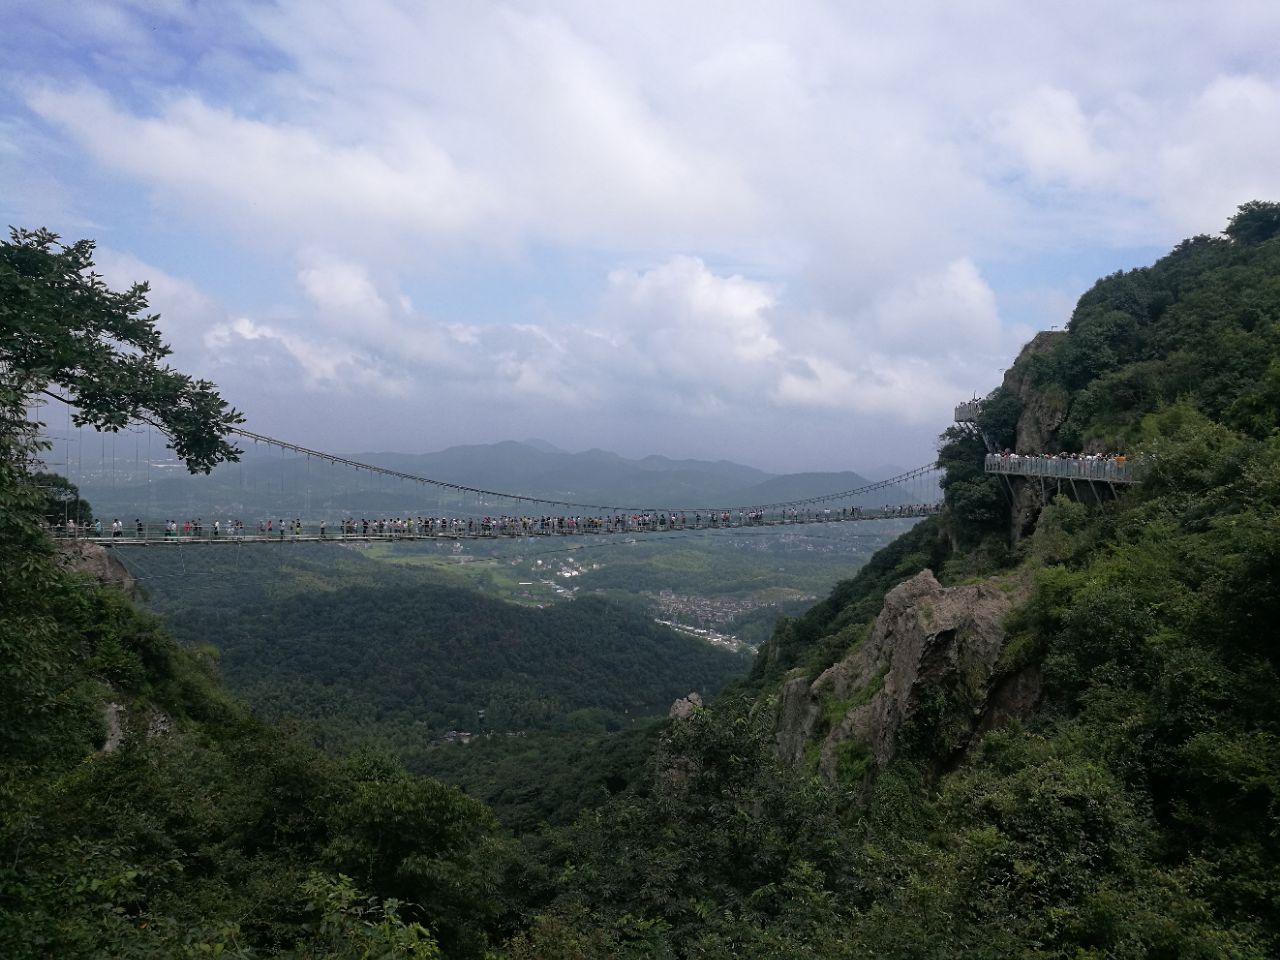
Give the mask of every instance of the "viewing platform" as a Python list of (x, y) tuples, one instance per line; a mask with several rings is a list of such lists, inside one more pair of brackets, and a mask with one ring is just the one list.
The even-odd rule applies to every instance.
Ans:
[(982, 401), (977, 399), (964, 402), (955, 407), (954, 420), (957, 423), (972, 423), (976, 421), (982, 405)]
[(1055, 479), (1094, 481), (1115, 484), (1130, 484), (1139, 482), (1135, 463), (1122, 458), (1077, 459), (1046, 455), (988, 454), (985, 459), (984, 469), (986, 473)]

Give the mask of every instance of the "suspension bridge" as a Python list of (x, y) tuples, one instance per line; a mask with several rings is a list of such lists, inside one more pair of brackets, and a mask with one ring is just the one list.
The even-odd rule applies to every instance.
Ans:
[[(395, 496), (404, 504), (422, 500), (422, 489), (434, 491), (431, 506), (399, 511), (380, 508), (363, 514), (349, 505), (328, 507), (329, 520), (316, 519), (314, 510), (279, 511), (244, 522), (244, 512), (213, 508), (196, 518), (154, 520), (154, 511), (141, 501), (122, 518), (85, 524), (72, 515), (72, 509), (50, 531), (56, 539), (96, 542), (112, 546), (171, 546), (188, 544), (309, 543), (567, 537), (672, 533), (753, 528), (773, 528), (919, 517), (935, 512), (941, 507), (937, 464), (928, 464), (883, 480), (818, 495), (747, 504), (705, 503), (680, 506), (592, 501), (499, 490), (416, 474), (323, 451), (238, 427), (231, 432), (238, 438), (291, 456), (299, 463), (320, 463), (396, 483), (404, 492)], [(132, 481), (145, 472), (148, 480), (138, 491), (149, 490), (152, 461), (150, 428), (146, 428), (146, 453), (135, 430), (134, 467), (126, 474)], [(45, 464), (73, 475), (69, 419), (65, 461)], [(882, 491), (890, 502), (880, 507), (865, 506), (866, 498)], [(74, 464), (84, 477), (83, 437)], [(99, 474), (106, 474), (107, 442), (104, 436)], [(113, 436), (110, 475), (115, 479), (117, 462)], [(442, 497), (451, 501), (446, 509), (440, 509)]]
[[(135, 518), (85, 524), (69, 513), (50, 529), (56, 539), (93, 541), (114, 546), (247, 543), (350, 542), (521, 538), (670, 533), (751, 528), (790, 528), (813, 524), (839, 524), (925, 516), (939, 511), (941, 503), (940, 468), (932, 462), (886, 479), (836, 491), (763, 503), (663, 505), (593, 501), (499, 490), (425, 476), (316, 449), (237, 426), (230, 431), (235, 437), (291, 456), (303, 464), (320, 463), (404, 485), (406, 491), (434, 490), (434, 500), (415, 509), (358, 511), (350, 506), (327, 505), (332, 520), (315, 518), (312, 510), (278, 510), (245, 523), (242, 510), (209, 509), (211, 518), (155, 519), (149, 504), (137, 504)], [(1099, 483), (1111, 486), (1137, 483), (1137, 464), (1118, 458), (1076, 458), (988, 453), (983, 469), (1008, 484), (1011, 476), (1045, 481)], [(957, 406), (955, 420), (960, 423), (975, 423), (982, 403), (975, 400)], [(879, 507), (866, 506), (866, 499), (880, 491), (896, 502)], [(151, 490), (151, 428), (147, 426), (147, 489)], [(71, 466), (69, 405), (66, 461), (47, 466)], [(144, 461), (141, 442), (135, 439), (135, 468)], [(112, 435), (111, 476), (116, 474), (115, 439)], [(398, 498), (403, 501), (423, 500), (415, 491)], [(103, 471), (107, 460), (105, 434), (102, 447)]]

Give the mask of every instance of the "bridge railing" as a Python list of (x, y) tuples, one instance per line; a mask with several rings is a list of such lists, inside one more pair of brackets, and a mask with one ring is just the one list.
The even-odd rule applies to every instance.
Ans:
[(985, 457), (985, 469), (986, 473), (1074, 480), (1097, 481), (1112, 483), (1135, 483), (1139, 481), (1138, 466), (1135, 462), (1122, 458), (1075, 459), (1044, 455), (990, 454)]

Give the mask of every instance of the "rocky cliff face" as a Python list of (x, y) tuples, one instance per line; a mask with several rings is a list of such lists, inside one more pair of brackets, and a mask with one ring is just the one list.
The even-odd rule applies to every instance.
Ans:
[[(1059, 331), (1043, 331), (1026, 344), (1004, 378), (1003, 387), (1017, 397), (1022, 407), (1016, 428), (1015, 452), (1027, 454), (1056, 451), (1059, 445), (1057, 435), (1069, 412), (1066, 393), (1058, 391), (1043, 391), (1032, 383), (1032, 358), (1053, 351), (1067, 333)], [(1027, 535), (1033, 527), (1042, 505), (1038, 485), (1014, 477), (1008, 483), (1013, 495), (1010, 536), (1015, 541)]]
[(1057, 433), (1068, 413), (1066, 393), (1043, 392), (1032, 383), (1032, 357), (1052, 352), (1067, 333), (1059, 331), (1042, 331), (1026, 344), (1004, 377), (1003, 387), (1015, 395), (1023, 406), (1016, 428), (1016, 453), (1038, 453), (1055, 449)]
[(99, 544), (87, 542), (61, 542), (59, 547), (65, 561), (71, 569), (81, 573), (86, 573), (105, 585), (117, 587), (130, 596), (136, 595), (137, 583), (113, 551)]
[[(1010, 716), (1026, 714), (1039, 697), (1038, 671), (1030, 670), (1011, 676), (1002, 675), (998, 667), (1005, 640), (1004, 620), (1013, 607), (1025, 598), (1026, 589), (1019, 580), (998, 578), (971, 585), (943, 587), (927, 569), (889, 592), (870, 634), (845, 657), (815, 679), (799, 676), (789, 679), (780, 691), (778, 738), (779, 752), (792, 762), (799, 762), (816, 747), (818, 771), (830, 782), (858, 780), (874, 767), (883, 765), (895, 756), (903, 727), (925, 711), (940, 751), (937, 762), (944, 766), (963, 752), (974, 738)], [(944, 715), (938, 713), (939, 696), (946, 699)]]

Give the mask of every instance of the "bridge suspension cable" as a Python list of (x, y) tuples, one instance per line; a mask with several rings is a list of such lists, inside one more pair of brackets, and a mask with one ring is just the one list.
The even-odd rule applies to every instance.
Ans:
[[(578, 502), (570, 500), (496, 491), (417, 475), (355, 460), (264, 435), (239, 427), (232, 427), (230, 432), (237, 436), (309, 457), (315, 457), (335, 464), (415, 483), (433, 486), (457, 492), (523, 503), (611, 512), (642, 512), (655, 509), (654, 503), (645, 506)], [(938, 469), (936, 463), (930, 463), (890, 478), (847, 490), (795, 499), (730, 506), (707, 504), (679, 507), (663, 505), (661, 509), (690, 512), (711, 508), (730, 511), (747, 510), (773, 510), (793, 508), (842, 500), (897, 486), (932, 473)]]
[[(655, 503), (637, 505), (589, 503), (567, 499), (491, 490), (466, 484), (436, 479), (363, 462), (252, 431), (240, 426), (231, 426), (228, 432), (235, 436), (311, 458), (315, 458), (368, 473), (454, 492), (516, 503), (533, 504), (593, 511), (639, 513), (660, 510), (684, 512), (712, 509), (730, 512), (784, 510), (836, 502), (917, 481), (922, 482), (939, 469), (936, 462), (923, 465), (890, 478), (835, 492), (776, 501), (733, 505), (719, 505), (707, 502), (690, 506), (676, 506)], [(46, 390), (44, 394), (65, 404), (69, 413), (74, 404), (65, 396)], [(115, 443), (112, 437), (112, 476), (114, 484), (115, 464)], [(105, 462), (106, 451), (104, 434), (103, 458)], [(151, 460), (148, 455), (148, 478)]]

